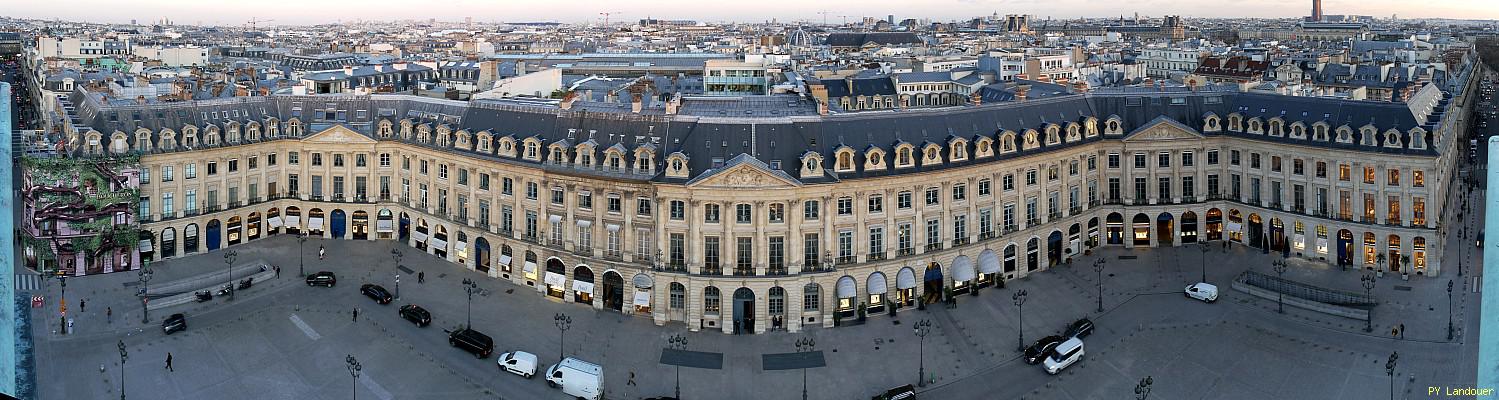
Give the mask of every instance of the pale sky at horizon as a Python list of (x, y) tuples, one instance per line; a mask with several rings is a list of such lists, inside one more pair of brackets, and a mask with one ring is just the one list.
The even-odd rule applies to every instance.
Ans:
[[(553, 21), (571, 23), (600, 20), (600, 12), (615, 12), (610, 21), (630, 21), (647, 18), (758, 22), (768, 20), (821, 22), (824, 17), (818, 11), (827, 10), (827, 22), (854, 21), (863, 17), (929, 18), (937, 21), (960, 20), (996, 12), (1002, 14), (1027, 14), (1058, 19), (1128, 15), (1156, 16), (1174, 14), (1190, 17), (1247, 17), (1288, 18), (1309, 15), (1311, 0), (1228, 1), (1224, 0), (1140, 0), (1131, 2), (1086, 0), (767, 0), (706, 3), (700, 0), (572, 0), (567, 2), (524, 0), (442, 0), (435, 2), (404, 0), (311, 0), (285, 1), (282, 7), (267, 7), (282, 0), (226, 0), (215, 2), (200, 0), (68, 0), (63, 3), (29, 0), (1, 0), (0, 16), (100, 22), (129, 22), (132, 18), (144, 23), (166, 17), (180, 24), (242, 25), (252, 17), (276, 21), (261, 26), (280, 24), (300, 25), (357, 20), (435, 19), (456, 22), (470, 16), (477, 22)], [(1392, 0), (1323, 0), (1323, 14), (1370, 15), (1385, 19), (1396, 13), (1401, 18), (1499, 19), (1499, 2), (1492, 0), (1433, 0), (1421, 3)]]

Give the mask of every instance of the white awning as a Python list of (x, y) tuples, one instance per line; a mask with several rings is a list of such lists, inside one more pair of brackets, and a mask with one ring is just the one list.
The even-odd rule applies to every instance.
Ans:
[(324, 218), (320, 217), (311, 217), (308, 221), (308, 230), (322, 230)]
[(1317, 252), (1322, 253), (1327, 253), (1328, 245), (1328, 239), (1323, 237), (1318, 237), (1316, 240), (1316, 248)]
[(873, 272), (867, 281), (867, 293), (870, 295), (884, 294), (888, 292), (887, 280), (884, 274), (880, 272)]
[(550, 215), (548, 219), (550, 223), (551, 222), (554, 223), (559, 222), (561, 221), (563, 217), (559, 215)]
[(176, 234), (174, 229), (168, 229), (163, 231), (161, 238), (162, 242), (170, 241), (174, 240)]
[(852, 298), (857, 296), (856, 283), (852, 277), (845, 276), (840, 278), (836, 285), (835, 293), (837, 298)]
[(1304, 246), (1304, 241), (1305, 239), (1304, 234), (1298, 233), (1293, 234), (1292, 245)]
[(526, 261), (523, 266), (523, 272), (527, 274), (533, 274), (537, 271), (537, 266), (534, 262)]
[(285, 216), (284, 219), (285, 225), (291, 228), (300, 228), (300, 221), (299, 216)]
[(454, 245), (454, 251), (460, 253), (465, 251), (466, 249), (466, 244), (463, 242), (455, 242)]
[(978, 256), (978, 269), (980, 273), (988, 274), (997, 273), (1000, 271), (1000, 261), (996, 253), (992, 250), (986, 250)]
[(507, 266), (511, 265), (512, 257), (507, 255), (500, 255), (499, 258), (499, 264), (502, 265)]
[(973, 280), (975, 277), (975, 273), (971, 260), (966, 256), (960, 256), (954, 260), (952, 270), (952, 277), (955, 282), (964, 282)]
[(435, 249), (447, 250), (447, 243), (445, 240), (439, 239), (434, 236), (428, 240), (428, 245)]
[(650, 305), (650, 301), (651, 293), (646, 291), (638, 291), (634, 293), (633, 303), (634, 305), (644, 307)]
[(612, 232), (614, 231), (618, 231), (620, 228), (620, 226), (616, 224), (606, 224), (606, 228), (607, 230)]
[(1232, 232), (1236, 232), (1240, 230), (1240, 223), (1234, 222), (1229, 222), (1228, 225), (1228, 231)]
[(394, 232), (393, 221), (389, 220), (377, 220), (377, 232)]
[(654, 283), (651, 277), (643, 273), (638, 273), (631, 279), (635, 287), (641, 289), (648, 289), (652, 288)]
[(544, 275), (544, 280), (545, 284), (552, 286), (556, 286), (560, 287), (564, 286), (566, 280), (564, 276), (560, 274), (548, 271)]
[(140, 252), (153, 252), (153, 247), (151, 239), (143, 239), (139, 241), (138, 247)]
[(573, 280), (573, 289), (581, 293), (593, 294), (593, 283), (577, 280)]
[(413, 237), (416, 242), (426, 242), (429, 236), (425, 233), (420, 231), (413, 231)]
[(592, 220), (577, 220), (577, 225), (580, 227), (586, 228), (591, 226), (592, 222)]
[(905, 267), (900, 270), (897, 275), (897, 289), (912, 289), (916, 287), (916, 280), (914, 276), (914, 271), (909, 267)]
[(268, 224), (271, 229), (275, 229), (279, 228), (282, 224), (282, 220), (279, 216), (277, 217), (271, 217), (267, 219)]

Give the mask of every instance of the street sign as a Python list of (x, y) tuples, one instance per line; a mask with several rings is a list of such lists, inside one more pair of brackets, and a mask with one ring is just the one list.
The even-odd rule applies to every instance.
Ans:
[(44, 300), (43, 296), (38, 295), (36, 296), (32, 296), (32, 308), (40, 308), (43, 304)]

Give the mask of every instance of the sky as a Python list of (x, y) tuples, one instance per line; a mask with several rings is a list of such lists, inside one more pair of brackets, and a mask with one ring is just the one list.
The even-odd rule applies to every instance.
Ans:
[[(1130, 1), (1064, 0), (765, 0), (706, 2), (702, 0), (301, 0), (67, 0), (60, 2), (29, 0), (0, 0), (0, 16), (99, 22), (129, 22), (132, 18), (144, 23), (166, 17), (179, 24), (243, 25), (251, 18), (275, 21), (259, 25), (306, 24), (359, 20), (389, 20), (415, 18), (461, 21), (470, 16), (476, 22), (554, 21), (568, 23), (600, 21), (600, 13), (611, 12), (610, 21), (631, 21), (647, 18), (756, 22), (772, 20), (840, 23), (864, 17), (929, 18), (936, 21), (960, 20), (988, 14), (1027, 14), (1058, 19), (1141, 15), (1154, 16), (1173, 14), (1189, 17), (1250, 17), (1285, 18), (1309, 15), (1311, 0), (1134, 0)], [(1324, 14), (1370, 15), (1386, 19), (1395, 13), (1401, 18), (1440, 18), (1499, 19), (1499, 0), (1431, 0), (1420, 2), (1397, 0), (1323, 0)]]

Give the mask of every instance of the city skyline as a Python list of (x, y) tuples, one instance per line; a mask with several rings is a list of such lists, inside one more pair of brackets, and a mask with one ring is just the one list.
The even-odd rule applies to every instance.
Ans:
[[(1223, 8), (1224, 2), (1191, 2), (1176, 0), (1159, 0), (1142, 3), (1110, 3), (1101, 5), (1079, 0), (1043, 2), (1032, 0), (945, 0), (929, 2), (882, 0), (861, 1), (837, 0), (821, 2), (816, 8), (768, 6), (765, 1), (752, 4), (720, 4), (707, 11), (697, 7), (699, 3), (683, 0), (646, 1), (638, 0), (607, 2), (592, 0), (560, 10), (545, 4), (521, 4), (511, 1), (454, 0), (448, 7), (422, 10), (419, 19), (462, 21), (471, 16), (475, 22), (555, 21), (565, 23), (599, 22), (607, 11), (612, 22), (650, 18), (712, 21), (761, 22), (770, 20), (838, 23), (858, 21), (864, 17), (884, 18), (892, 14), (898, 19), (912, 18), (951, 21), (993, 14), (1029, 14), (1041, 19), (1075, 19), (1080, 17), (1143, 16), (1180, 15), (1190, 18), (1292, 18), (1310, 15), (1310, 0), (1277, 0), (1255, 4), (1231, 3), (1233, 7)], [(243, 25), (252, 17), (275, 21), (261, 26), (328, 23), (328, 15), (342, 15), (337, 21), (410, 19), (414, 16), (400, 10), (409, 4), (391, 0), (354, 1), (350, 0), (310, 0), (296, 3), (295, 12), (281, 12), (252, 3), (216, 4), (211, 9), (193, 0), (155, 0), (133, 1), (128, 12), (121, 12), (116, 3), (99, 0), (80, 0), (63, 15), (48, 4), (36, 2), (14, 5), (6, 14), (14, 17), (116, 23), (156, 21), (165, 18), (178, 24)], [(1330, 15), (1368, 15), (1384, 19), (1396, 14), (1406, 18), (1499, 19), (1499, 8), (1482, 0), (1454, 0), (1431, 4), (1418, 11), (1396, 9), (1403, 4), (1392, 0), (1352, 1), (1324, 1), (1322, 13)]]

